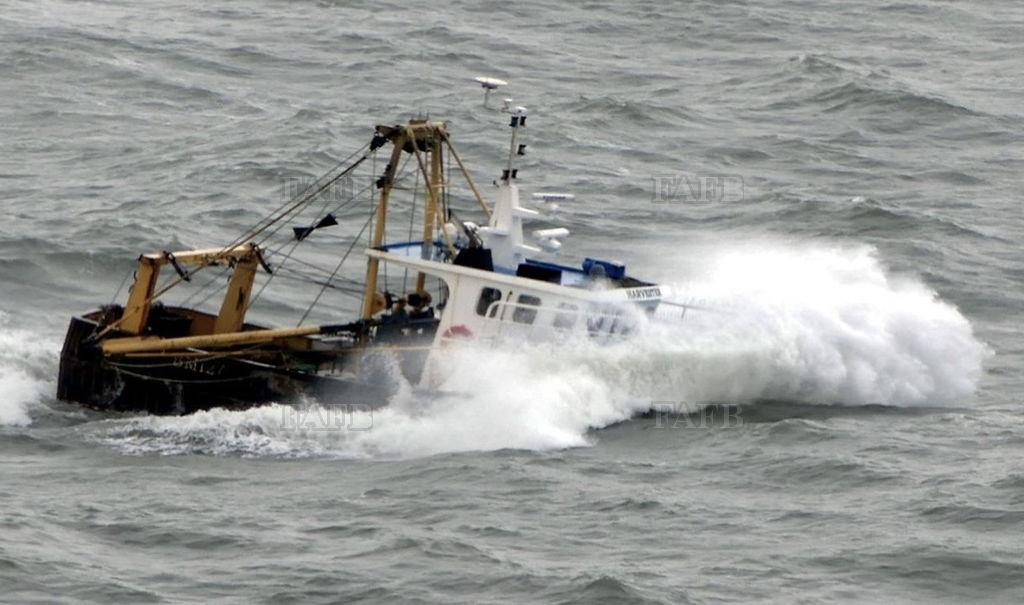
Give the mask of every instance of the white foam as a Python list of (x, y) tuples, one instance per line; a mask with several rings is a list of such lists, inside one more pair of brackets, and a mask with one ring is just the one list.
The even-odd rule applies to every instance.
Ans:
[(31, 424), (30, 408), (52, 391), (54, 384), (50, 376), (54, 368), (54, 351), (51, 343), (45, 342), (36, 335), (26, 330), (10, 328), (10, 318), (0, 311), (0, 425), (26, 426)]
[(171, 453), (197, 452), (254, 455), (371, 457), (410, 457), (452, 452), (515, 448), (537, 450), (588, 445), (588, 430), (625, 420), (661, 401), (682, 404), (737, 403), (774, 399), (824, 405), (969, 406), (988, 350), (974, 338), (969, 321), (915, 278), (889, 275), (871, 248), (761, 243), (722, 250), (705, 249), (688, 265), (688, 281), (677, 279), (673, 289), (683, 297), (705, 299), (714, 311), (690, 311), (683, 322), (649, 322), (637, 338), (607, 347), (586, 341), (572, 346), (538, 345), (483, 351), (469, 347), (446, 350), (447, 375), (440, 387), (443, 394), (423, 398), (406, 389), (383, 410), (349, 410), (343, 422), (331, 425), (332, 405), (347, 402), (326, 402), (309, 417), (313, 430), (298, 429), (291, 407), (273, 406), (242, 412), (213, 411), (184, 418), (145, 418), (114, 422), (105, 438), (128, 451)]
[(28, 412), (28, 404), (40, 396), (39, 382), (20, 372), (0, 370), (0, 426), (27, 426), (32, 422)]
[(970, 323), (956, 308), (938, 299), (935, 292), (911, 276), (893, 276), (886, 271), (873, 248), (867, 246), (783, 245), (762, 242), (705, 254), (702, 273), (675, 290), (694, 292), (718, 302), (721, 313), (691, 313), (684, 325), (669, 332), (680, 341), (667, 347), (716, 360), (715, 371), (699, 373), (688, 395), (700, 399), (748, 400), (770, 398), (820, 404), (914, 406), (971, 406), (988, 348), (975, 338)]

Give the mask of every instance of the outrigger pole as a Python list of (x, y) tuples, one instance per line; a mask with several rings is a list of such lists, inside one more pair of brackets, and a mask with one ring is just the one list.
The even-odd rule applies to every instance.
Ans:
[(254, 330), (215, 334), (170, 338), (150, 337), (113, 339), (104, 341), (100, 347), (105, 354), (123, 354), (127, 353), (175, 351), (192, 348), (201, 348), (247, 344), (263, 343), (286, 338), (318, 334), (335, 334), (341, 332), (353, 332), (357, 329), (352, 323), (342, 325), (311, 325), (289, 328)]

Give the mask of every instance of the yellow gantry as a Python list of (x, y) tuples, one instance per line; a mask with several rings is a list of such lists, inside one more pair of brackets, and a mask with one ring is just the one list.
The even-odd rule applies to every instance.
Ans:
[(234, 272), (213, 329), (213, 333), (227, 333), (239, 331), (243, 325), (256, 270), (260, 260), (258, 247), (253, 242), (225, 250), (220, 248), (179, 252), (166, 252), (139, 256), (139, 266), (132, 289), (118, 328), (122, 331), (137, 335), (143, 334), (148, 321), (161, 268), (171, 264), (181, 273), (183, 266), (204, 266), (227, 262), (234, 265)]

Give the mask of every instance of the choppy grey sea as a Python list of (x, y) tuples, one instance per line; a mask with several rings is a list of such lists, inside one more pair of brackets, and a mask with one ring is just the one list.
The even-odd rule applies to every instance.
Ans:
[[(5, 0), (0, 17), (0, 601), (14, 603), (1020, 603), (1024, 598), (1023, 216), (1021, 191), (1024, 168), (1024, 6), (1015, 1), (722, 1), (369, 3)], [(444, 391), (433, 398), (403, 391), (389, 407), (309, 429), (284, 405), (171, 418), (107, 415), (55, 400), (57, 360), (68, 319), (112, 300), (140, 253), (222, 245), (279, 204), (295, 183), (314, 178), (368, 141), (374, 126), (420, 117), (448, 120), (455, 142), (487, 194), (507, 151), (507, 118), (495, 108), (506, 95), (530, 110), (520, 180), (524, 193), (555, 190), (576, 194), (534, 224), (570, 228), (559, 259), (612, 258), (707, 309), (620, 347), (534, 348), (453, 358)], [(287, 326), (305, 309), (316, 289), (297, 281), (275, 283), (258, 312)], [(356, 233), (359, 222), (346, 221), (312, 244), (322, 257), (336, 257)], [(348, 318), (355, 301), (330, 291), (318, 318)], [(485, 110), (475, 75), (508, 80)], [(345, 402), (313, 401), (308, 408), (330, 417)]]

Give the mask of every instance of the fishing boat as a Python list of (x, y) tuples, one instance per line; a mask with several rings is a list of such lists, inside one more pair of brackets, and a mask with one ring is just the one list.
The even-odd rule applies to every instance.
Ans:
[[(569, 231), (560, 227), (534, 230), (528, 240), (523, 222), (539, 219), (539, 211), (521, 206), (517, 162), (527, 147), (520, 142), (527, 122), (526, 108), (505, 105), (510, 132), (509, 151), (488, 202), (457, 151), (446, 122), (419, 118), (401, 124), (376, 126), (370, 141), (348, 162), (337, 166), (230, 243), (205, 249), (148, 253), (139, 257), (127, 300), (72, 318), (60, 358), (58, 398), (97, 409), (158, 414), (184, 414), (217, 407), (240, 409), (275, 401), (316, 400), (377, 405), (386, 403), (400, 381), (425, 389), (436, 387), (443, 374), (445, 355), (454, 346), (491, 347), (518, 341), (566, 341), (576, 338), (605, 340), (628, 336), (639, 314), (652, 314), (663, 301), (663, 287), (631, 276), (621, 262), (590, 258), (576, 264), (552, 260)], [(317, 238), (321, 229), (338, 224), (338, 210), (321, 203), (323, 194), (364, 164), (384, 164), (372, 177), (366, 200), (373, 205), (361, 229), (325, 279), (314, 280), (317, 302), (324, 292), (344, 281), (339, 271), (368, 231), (358, 316), (335, 322), (304, 322), (291, 327), (270, 327), (247, 321), (247, 312), (271, 280), (294, 266), (294, 247)], [(203, 310), (197, 305), (163, 303), (168, 293), (212, 271), (224, 274), (219, 310)], [(394, 216), (401, 197), (405, 200), (404, 216), (417, 217), (415, 237), (395, 238)], [(540, 204), (573, 198), (569, 194), (534, 193)], [(391, 375), (383, 379), (376, 360), (390, 359)], [(497, 87), (498, 80), (479, 78), (487, 94)], [(312, 212), (312, 220), (297, 226), (291, 223)], [(468, 207), (482, 218), (471, 222)], [(277, 241), (284, 230), (288, 244)], [(258, 274), (265, 284), (256, 291)], [(397, 289), (394, 276), (404, 275)]]

